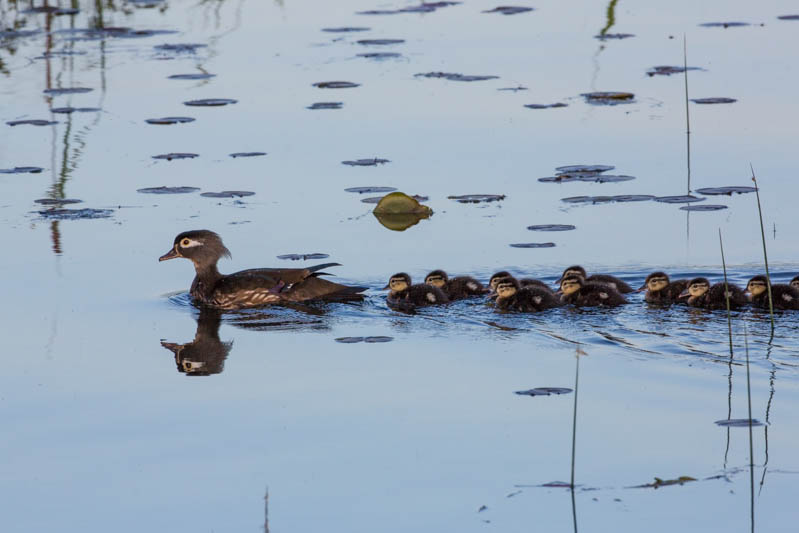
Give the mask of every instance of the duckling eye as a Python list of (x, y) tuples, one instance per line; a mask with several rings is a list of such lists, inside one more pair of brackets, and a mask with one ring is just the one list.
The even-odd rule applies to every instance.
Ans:
[(187, 238), (184, 238), (181, 242), (181, 246), (184, 247), (185, 247), (189, 246), (190, 242), (191, 241)]

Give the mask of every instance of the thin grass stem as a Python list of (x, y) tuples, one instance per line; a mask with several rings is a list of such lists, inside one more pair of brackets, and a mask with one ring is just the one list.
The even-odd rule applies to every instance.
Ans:
[(733, 356), (733, 342), (731, 322), (731, 315), (730, 294), (724, 253), (721, 229), (719, 229), (719, 238), (720, 246), (724, 277), (725, 293), (725, 299), (727, 312), (729, 345), (731, 359)]
[(690, 128), (689, 105), (688, 75), (687, 58), (687, 39), (684, 33), (683, 45), (684, 43), (684, 75), (685, 97), (686, 121), (686, 145), (687, 167), (687, 194), (690, 194), (691, 190), (691, 163), (690, 140)]
[(759, 216), (760, 225), (764, 259), (767, 281), (768, 298), (771, 324), (771, 336), (773, 337), (775, 330), (775, 324), (773, 304), (771, 283), (770, 274), (768, 263), (767, 252), (762, 211), (759, 193), (759, 187), (755, 173), (752, 165), (750, 162), (750, 167), (752, 174), (752, 181), (754, 182)]

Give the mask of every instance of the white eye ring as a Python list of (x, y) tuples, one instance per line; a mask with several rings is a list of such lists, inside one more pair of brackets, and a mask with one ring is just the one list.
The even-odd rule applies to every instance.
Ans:
[(187, 238), (185, 238), (181, 240), (180, 245), (182, 248), (189, 248), (193, 247), (202, 246), (203, 244), (202, 242)]

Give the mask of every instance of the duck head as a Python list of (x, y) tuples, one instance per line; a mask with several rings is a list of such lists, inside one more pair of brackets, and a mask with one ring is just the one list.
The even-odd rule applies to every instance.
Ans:
[(574, 265), (569, 267), (564, 270), (561, 276), (555, 283), (561, 284), (564, 279), (569, 276), (579, 276), (585, 278), (587, 274), (585, 269), (581, 266), (577, 265)]
[(442, 289), (445, 287), (448, 281), (448, 276), (445, 271), (441, 270), (434, 270), (428, 274), (425, 278), (425, 284), (431, 285)]
[(489, 286), (492, 291), (496, 293), (496, 288), (501, 279), (508, 278), (514, 278), (509, 272), (505, 271), (499, 271), (492, 275), (489, 281)]
[(160, 257), (158, 261), (163, 261), (176, 258), (186, 258), (193, 262), (197, 270), (201, 270), (207, 267), (214, 266), (221, 257), (231, 257), (229, 250), (225, 247), (219, 235), (209, 230), (193, 230), (181, 233), (175, 237), (172, 249)]
[(400, 292), (405, 290), (410, 287), (411, 283), (411, 277), (406, 273), (397, 273), (390, 277), (388, 284), (383, 288), (384, 290), (388, 289), (394, 292)]
[(518, 291), (520, 287), (518, 282), (515, 278), (511, 277), (506, 277), (498, 279), (495, 290), (499, 298), (508, 298), (513, 296)]
[(795, 276), (790, 282), (790, 286), (795, 287), (793, 288), (799, 289), (799, 276)]
[(710, 282), (705, 278), (693, 278), (689, 283), (688, 288), (679, 295), (679, 299), (689, 298), (693, 299), (703, 296), (710, 288)]
[(565, 275), (561, 278), (560, 283), (560, 291), (563, 295), (567, 296), (572, 294), (580, 290), (584, 283), (584, 277), (579, 275), (572, 274), (568, 275)]
[(768, 290), (768, 280), (766, 276), (758, 275), (751, 278), (747, 284), (745, 291), (750, 293), (754, 297), (756, 297)]
[(647, 290), (651, 292), (656, 292), (665, 289), (669, 285), (670, 281), (668, 275), (660, 271), (649, 274), (644, 283), (638, 290), (639, 291)]

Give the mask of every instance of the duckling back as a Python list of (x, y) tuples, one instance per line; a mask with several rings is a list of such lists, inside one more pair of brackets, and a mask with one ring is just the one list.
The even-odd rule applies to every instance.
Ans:
[(434, 286), (426, 284), (416, 284), (408, 286), (405, 290), (399, 291), (391, 291), (387, 297), (387, 304), (391, 306), (406, 309), (421, 306), (437, 305), (449, 303), (450, 299), (442, 290)]
[(743, 290), (739, 287), (733, 284), (728, 283), (726, 289), (724, 282), (713, 284), (706, 293), (696, 298), (689, 298), (687, 303), (691, 306), (711, 310), (723, 310), (727, 309), (727, 294), (729, 298), (730, 309), (739, 309), (749, 302)]
[[(771, 286), (773, 309), (790, 310), (799, 310), (799, 289), (787, 284), (776, 284)], [(769, 304), (768, 291), (764, 291), (758, 295), (752, 297), (752, 302), (754, 306), (766, 309), (769, 309)]]
[(680, 302), (679, 297), (688, 287), (690, 279), (682, 279), (678, 280), (670, 281), (666, 287), (657, 291), (646, 290), (645, 299), (646, 303), (659, 304), (667, 304), (678, 303)]
[(580, 307), (603, 306), (610, 307), (626, 304), (627, 300), (620, 292), (608, 284), (591, 282), (586, 282), (576, 291), (568, 295), (562, 295), (561, 300), (565, 303), (571, 304)]
[(469, 276), (459, 276), (449, 280), (446, 284), (444, 290), (450, 300), (454, 300), (487, 294), (489, 290), (483, 286), (481, 282), (474, 278)]
[(547, 287), (529, 286), (521, 288), (509, 297), (498, 297), (496, 300), (496, 305), (499, 309), (523, 312), (537, 312), (563, 305), (557, 295)]
[(634, 289), (628, 284), (619, 278), (611, 275), (599, 274), (593, 274), (585, 278), (586, 283), (606, 284), (618, 292), (625, 294), (634, 292)]

